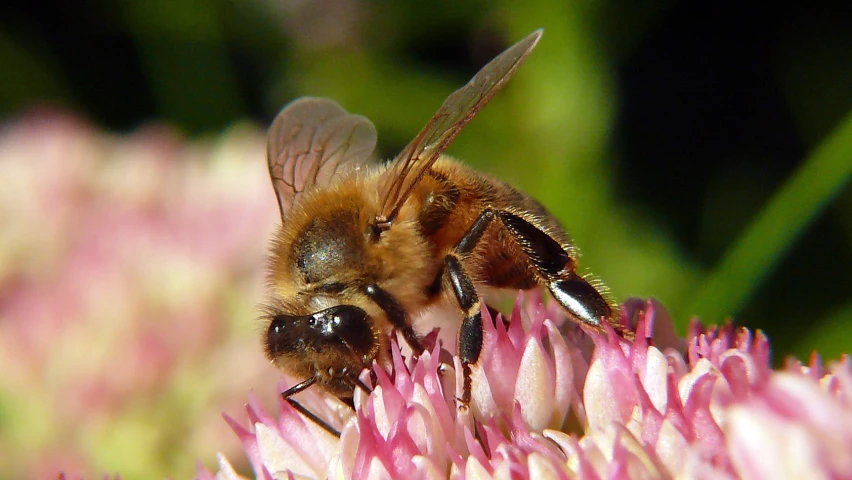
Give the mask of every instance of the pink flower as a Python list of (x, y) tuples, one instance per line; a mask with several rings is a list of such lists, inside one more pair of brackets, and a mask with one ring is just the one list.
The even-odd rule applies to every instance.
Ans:
[[(622, 308), (623, 321), (635, 320), (636, 342), (627, 341), (614, 333), (582, 332), (578, 327), (554, 322), (559, 313), (536, 298), (524, 304), (519, 297), (507, 328), (498, 316), (496, 327), (486, 320), (485, 348), (474, 373), (474, 394), (470, 410), (456, 407), (461, 385), (459, 360), (437, 345), (418, 359), (404, 358), (395, 342), (389, 374), (379, 366), (373, 367), (374, 389), (369, 395), (357, 390), (354, 411), (315, 389), (302, 393), (299, 400), (341, 432), (339, 440), (280, 400), (276, 420), (252, 398), (247, 408), (252, 423), (247, 429), (225, 416), (242, 441), (258, 478), (712, 478), (852, 478), (852, 369), (846, 357), (825, 371), (815, 356), (808, 367), (792, 362), (782, 372), (770, 369), (768, 340), (761, 334), (730, 326), (705, 331), (695, 322), (687, 343), (674, 336), (670, 318), (657, 302), (630, 300)], [(239, 478), (224, 457), (219, 456), (220, 478)], [(202, 467), (198, 478), (213, 478)]]
[(258, 348), (252, 321), (262, 294), (263, 258), (278, 215), (263, 159), (266, 138), (259, 128), (233, 128), (212, 142), (188, 142), (164, 127), (149, 127), (122, 137), (101, 132), (70, 115), (41, 111), (0, 126), (0, 172), (4, 173), (0, 196), (0, 372), (0, 402), (5, 414), (0, 439), (0, 478), (51, 478), (61, 471), (90, 478), (112, 471), (136, 478), (191, 475), (193, 457), (212, 462), (212, 446), (231, 440), (229, 428), (218, 420), (221, 409), (236, 408), (244, 401), (244, 392), (274, 373)]

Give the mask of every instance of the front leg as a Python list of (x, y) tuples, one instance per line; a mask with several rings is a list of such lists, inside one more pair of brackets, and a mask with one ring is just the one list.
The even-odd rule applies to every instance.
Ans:
[(404, 338), (411, 348), (416, 356), (422, 355), (424, 348), (420, 340), (411, 325), (403, 307), (390, 293), (373, 283), (367, 286), (364, 290), (367, 295), (384, 311), (392, 325), (403, 334)]
[[(291, 387), (282, 393), (282, 398), (286, 401), (295, 409), (304, 416), (335, 437), (340, 438), (340, 432), (333, 427), (327, 422), (309, 410), (300, 403), (291, 397), (299, 392), (303, 391), (316, 383), (316, 377), (312, 377)], [(354, 406), (349, 399), (348, 403), (354, 410)]]

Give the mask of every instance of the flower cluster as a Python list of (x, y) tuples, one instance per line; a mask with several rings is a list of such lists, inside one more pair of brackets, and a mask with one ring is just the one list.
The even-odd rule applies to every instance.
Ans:
[[(277, 419), (252, 400), (247, 407), (252, 424), (246, 428), (228, 419), (243, 443), (257, 478), (556, 478), (713, 478), (717, 479), (852, 478), (852, 366), (846, 357), (826, 370), (815, 356), (807, 367), (792, 361), (781, 371), (771, 370), (768, 341), (762, 334), (731, 326), (706, 331), (695, 322), (686, 341), (674, 337), (670, 318), (657, 302), (632, 300), (622, 307), (623, 322), (635, 322), (636, 342), (626, 341), (610, 329), (601, 333), (555, 322), (560, 316), (537, 299), (524, 303), (519, 298), (507, 326), (500, 317), (486, 323), (484, 352), (474, 371), (474, 396), (470, 409), (456, 407), (461, 385), (459, 360), (438, 346), (417, 358), (404, 358), (395, 343), (390, 374), (377, 365), (373, 370), (375, 385), (371, 394), (357, 392), (354, 412), (317, 391), (304, 392), (299, 399), (341, 431), (339, 440), (301, 415), (286, 402), (280, 400)], [(223, 455), (219, 457), (219, 478), (240, 479)], [(214, 475), (201, 468), (197, 477), (210, 480)]]
[[(0, 408), (3, 412), (0, 431), (0, 478), (49, 478), (64, 470), (72, 477), (114, 472), (136, 478), (192, 475), (194, 457), (212, 461), (213, 446), (233, 444), (235, 454), (240, 449), (219, 417), (222, 409), (238, 409), (247, 392), (275, 374), (258, 347), (256, 304), (263, 298), (263, 261), (268, 239), (277, 219), (277, 210), (263, 161), (265, 140), (259, 128), (235, 127), (213, 141), (190, 143), (164, 127), (145, 127), (128, 136), (107, 135), (72, 115), (38, 110), (0, 128), (0, 360)], [(272, 399), (274, 384), (265, 393)]]

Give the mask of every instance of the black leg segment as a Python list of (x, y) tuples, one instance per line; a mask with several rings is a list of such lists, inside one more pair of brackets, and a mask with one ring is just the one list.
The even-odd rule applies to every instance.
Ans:
[(306, 389), (316, 383), (316, 377), (312, 377), (289, 388), (284, 392), (282, 392), (282, 396), (290, 405), (304, 416), (331, 434), (339, 438), (341, 433), (325, 421), (295, 400), (290, 397)]
[(601, 320), (611, 318), (613, 311), (610, 305), (593, 286), (580, 276), (575, 274), (571, 274), (548, 282), (548, 287), (554, 299), (577, 320), (594, 327), (601, 327)]
[(448, 276), (456, 298), (464, 314), (464, 318), (460, 327), (458, 335), (458, 353), (462, 362), (464, 379), (462, 399), (462, 404), (469, 404), (471, 397), (471, 375), (470, 364), (476, 363), (479, 358), (482, 349), (483, 335), (480, 300), (472, 281), (464, 270), (460, 260), (453, 254), (445, 256), (445, 271)]
[(527, 255), (535, 268), (546, 278), (556, 277), (568, 270), (574, 271), (575, 261), (562, 247), (557, 241), (529, 222), (517, 215), (502, 211), (497, 213), (502, 222), (518, 244)]
[(457, 252), (462, 255), (466, 254), (473, 250), (473, 249), (482, 237), (494, 218), (494, 211), (488, 207), (480, 215), (474, 223), (468, 230), (460, 241), (456, 248)]
[(611, 319), (614, 314), (613, 308), (594, 286), (576, 272), (576, 262), (557, 241), (528, 221), (512, 213), (500, 211), (497, 215), (527, 255), (554, 298), (575, 321), (600, 328), (602, 320)]
[(480, 300), (469, 276), (465, 271), (461, 260), (476, 247), (495, 217), (499, 219), (526, 255), (531, 265), (537, 273), (538, 281), (547, 286), (553, 297), (574, 321), (600, 328), (601, 322), (611, 319), (614, 313), (613, 307), (592, 284), (576, 273), (577, 262), (558, 241), (528, 220), (512, 212), (487, 208), (477, 218), (457, 245), (456, 250), (445, 257), (442, 275), (446, 276), (465, 317), (459, 331), (458, 353), (462, 362), (464, 381), (461, 403), (466, 406), (471, 398), (471, 367), (479, 358), (482, 348), (483, 338)]
[(422, 355), (424, 348), (420, 340), (408, 321), (405, 310), (399, 302), (388, 292), (375, 284), (370, 284), (365, 289), (366, 294), (384, 311), (392, 325), (398, 330), (402, 332), (404, 338), (417, 356)]
[(459, 330), (459, 355), (462, 361), (468, 363), (475, 363), (479, 357), (483, 337), (482, 328), (481, 309), (478, 295), (471, 280), (464, 270), (458, 258), (453, 255), (448, 255), (445, 259), (446, 270), (458, 302), (464, 313), (465, 317)]
[(299, 403), (291, 398), (284, 398), (290, 405), (304, 416), (309, 419), (335, 437), (340, 438), (340, 432), (333, 427), (328, 423)]
[(316, 383), (316, 377), (311, 377), (306, 380), (295, 385), (289, 388), (284, 392), (283, 391), (282, 396), (286, 399), (306, 389)]

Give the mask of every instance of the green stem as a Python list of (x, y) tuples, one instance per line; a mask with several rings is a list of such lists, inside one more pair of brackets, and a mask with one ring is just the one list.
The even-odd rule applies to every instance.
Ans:
[(843, 189), (852, 174), (852, 112), (849, 112), (840, 124), (812, 153), (780, 189), (727, 252), (716, 268), (703, 283), (686, 313), (698, 315), (707, 322), (717, 322), (728, 316), (735, 315), (788, 250), (792, 247), (798, 237), (819, 214)]

